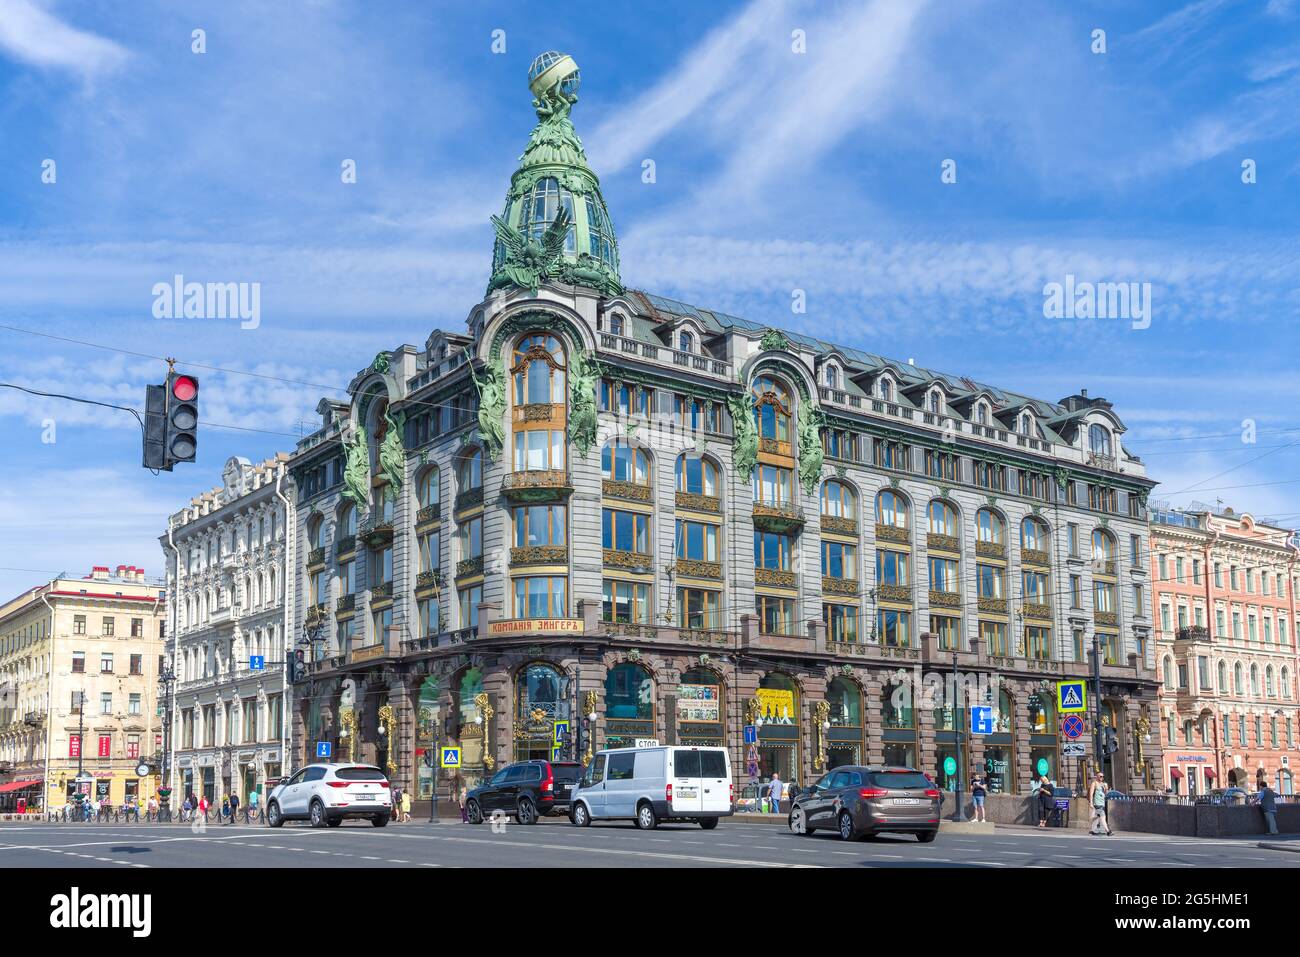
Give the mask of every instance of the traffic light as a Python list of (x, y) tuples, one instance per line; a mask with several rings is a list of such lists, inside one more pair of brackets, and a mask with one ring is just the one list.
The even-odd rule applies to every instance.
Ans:
[(195, 460), (197, 441), (199, 383), (195, 377), (170, 371), (167, 381), (167, 406), (165, 448), (165, 459), (167, 469), (176, 462), (191, 462)]
[(306, 680), (306, 674), (307, 670), (306, 666), (305, 653), (304, 649), (295, 649), (293, 656), (293, 660), (291, 676), (291, 680), (296, 683)]
[(170, 464), (166, 461), (165, 450), (165, 438), (167, 423), (167, 385), (148, 385), (146, 389), (146, 395), (142, 466), (152, 470), (171, 470)]

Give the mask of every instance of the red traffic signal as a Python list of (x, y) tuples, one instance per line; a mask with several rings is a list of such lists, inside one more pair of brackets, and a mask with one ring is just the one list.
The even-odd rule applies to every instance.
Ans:
[(190, 402), (196, 397), (198, 389), (197, 379), (184, 375), (176, 375), (172, 383), (172, 395), (178, 400), (184, 402)]

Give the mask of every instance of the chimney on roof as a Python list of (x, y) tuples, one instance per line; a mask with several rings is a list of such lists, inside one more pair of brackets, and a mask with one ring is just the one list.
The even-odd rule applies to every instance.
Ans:
[(915, 362), (914, 358), (909, 357), (907, 361), (909, 366), (914, 366)]
[(1087, 388), (1082, 388), (1080, 394), (1084, 399), (1088, 398), (1088, 392)]
[(93, 580), (107, 580), (109, 576), (109, 570), (108, 566), (93, 566), (90, 578)]

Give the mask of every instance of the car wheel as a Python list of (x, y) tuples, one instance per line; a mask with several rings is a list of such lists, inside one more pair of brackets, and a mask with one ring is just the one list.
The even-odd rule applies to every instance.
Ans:
[(314, 799), (311, 804), (309, 814), (310, 823), (313, 828), (319, 828), (326, 825), (326, 819), (324, 807), (322, 803), (319, 799)]
[(653, 807), (648, 803), (642, 803), (637, 810), (636, 824), (639, 829), (646, 830), (652, 830), (656, 828), (658, 822), (656, 814)]
[(374, 827), (380, 828), (386, 826), (392, 816), (388, 814), (379, 814), (372, 817), (371, 822)]
[(467, 802), (466, 809), (467, 819), (470, 824), (478, 825), (483, 823), (483, 816), (481, 808), (477, 801), (471, 800)]
[(585, 804), (578, 803), (573, 806), (570, 815), (571, 823), (579, 827), (586, 827), (590, 825), (591, 821), (589, 812)]
[(918, 840), (922, 843), (931, 843), (935, 841), (937, 837), (938, 831), (929, 831), (918, 834)]
[[(808, 825), (805, 812), (797, 806), (792, 808), (789, 813), (787, 822), (789, 829), (792, 833), (799, 834), (805, 836), (810, 835), (814, 832), (814, 828)], [(798, 820), (796, 820), (796, 812), (798, 815)]]
[(268, 827), (277, 828), (282, 827), (283, 819), (278, 803), (272, 802), (268, 805), (266, 819)]
[(517, 819), (520, 824), (528, 825), (535, 824), (538, 818), (537, 812), (535, 807), (531, 801), (525, 799), (520, 801), (517, 807)]
[(326, 822), (329, 827), (333, 828), (340, 827), (343, 822), (343, 818), (340, 817), (336, 818), (327, 818)]
[(718, 818), (706, 818), (700, 820), (699, 823), (702, 829), (709, 830), (716, 828), (718, 824)]
[(848, 811), (842, 811), (838, 819), (839, 829), (839, 834), (842, 840), (853, 840), (855, 836), (852, 817)]

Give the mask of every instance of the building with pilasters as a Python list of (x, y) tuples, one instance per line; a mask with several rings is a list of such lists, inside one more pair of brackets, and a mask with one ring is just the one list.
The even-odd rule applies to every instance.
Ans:
[[(506, 193), (485, 298), (469, 309), (464, 330), (381, 351), (348, 383), (348, 400), (321, 402), (321, 429), (300, 441), (291, 461), (301, 547), (289, 572), (295, 611), (290, 634), (312, 644), (307, 679), (295, 686), (295, 764), (310, 760), (316, 741), (330, 741), (339, 754), (380, 764), (421, 799), (478, 781), (513, 760), (631, 745), (639, 738), (730, 747), (739, 791), (758, 776), (806, 783), (841, 763), (884, 762), (917, 766), (947, 787), (968, 702), (994, 708), (994, 733), (962, 742), (963, 773), (985, 771), (995, 791), (1027, 793), (1038, 770), (1072, 783), (1084, 766), (1061, 759), (1054, 682), (1092, 674), (1092, 650), (1100, 654), (1099, 714), (1119, 735), (1107, 772), (1124, 791), (1152, 788), (1160, 751), (1150, 607), (1145, 465), (1123, 446), (1124, 423), (1110, 403), (1082, 391), (1055, 403), (626, 287), (607, 205), (570, 120), (578, 78), (571, 58), (544, 53), (529, 74), (538, 120)], [(979, 701), (929, 700), (914, 692), (955, 667), (979, 688)], [(460, 768), (432, 769), (424, 757), (458, 747)]]

